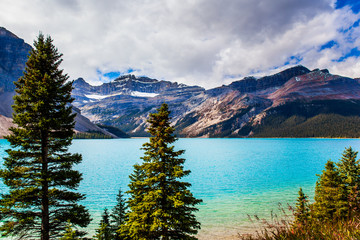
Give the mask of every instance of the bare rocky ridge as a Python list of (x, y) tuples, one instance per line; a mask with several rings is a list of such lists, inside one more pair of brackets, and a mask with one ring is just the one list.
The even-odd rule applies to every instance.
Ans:
[(10, 134), (10, 132), (9, 128), (11, 127), (15, 127), (15, 124), (13, 124), (12, 119), (4, 116), (2, 115), (0, 115), (0, 138), (4, 138), (2, 137), (6, 136)]

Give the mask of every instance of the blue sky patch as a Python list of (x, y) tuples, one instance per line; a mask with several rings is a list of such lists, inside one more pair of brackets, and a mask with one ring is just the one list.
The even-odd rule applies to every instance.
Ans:
[(122, 74), (118, 71), (114, 72), (110, 72), (103, 74), (103, 76), (111, 79), (114, 79), (120, 76)]
[(351, 50), (351, 51), (344, 56), (340, 58), (337, 60), (334, 61), (336, 62), (342, 62), (348, 58), (351, 57), (355, 57), (353, 56), (357, 57), (360, 56), (360, 51), (357, 47), (352, 49)]
[(360, 1), (358, 0), (338, 0), (335, 5), (335, 8), (338, 9), (342, 8), (346, 6), (349, 6), (352, 10), (355, 13), (359, 13), (360, 9)]
[(300, 63), (303, 59), (302, 57), (298, 55), (295, 55), (288, 58), (288, 59), (284, 64), (284, 65), (288, 65), (292, 64), (291, 65), (295, 64), (295, 65)]
[(337, 47), (338, 45), (338, 43), (336, 41), (332, 40), (326, 43), (320, 47), (320, 50), (328, 49), (331, 48), (336, 45)]
[(135, 69), (130, 68), (125, 72), (128, 74), (129, 74), (136, 71)]
[(105, 73), (98, 69), (96, 71), (100, 81), (105, 80), (103, 79), (113, 80), (119, 77), (120, 76), (130, 74), (137, 71), (137, 70), (132, 68), (128, 68), (127, 70), (123, 72), (119, 71), (115, 71), (107, 72)]

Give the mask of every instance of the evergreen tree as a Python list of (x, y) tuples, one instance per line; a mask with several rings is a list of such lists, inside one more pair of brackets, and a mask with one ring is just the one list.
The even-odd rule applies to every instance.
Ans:
[(4, 160), (4, 167), (0, 173), (5, 185), (9, 186), (9, 192), (2, 195), (0, 202), (0, 219), (2, 223), (0, 227), (3, 236), (17, 236), (21, 238), (39, 239), (46, 240), (63, 236), (68, 220), (73, 224), (85, 228), (91, 220), (87, 210), (76, 202), (85, 198), (83, 194), (75, 192), (83, 176), (79, 172), (72, 169), (73, 165), (81, 162), (81, 155), (68, 153), (68, 148), (72, 141), (75, 114), (72, 114), (71, 99), (72, 82), (67, 82), (68, 77), (59, 67), (62, 61), (62, 56), (54, 46), (50, 37), (46, 38), (40, 33), (26, 64), (24, 75), (15, 83), (16, 87), (13, 120), (19, 127), (11, 128), (12, 134), (5, 138), (11, 143), (12, 149), (7, 150), (8, 156)]
[(97, 234), (93, 237), (98, 240), (109, 240), (113, 239), (112, 236), (112, 230), (110, 224), (110, 219), (109, 214), (107, 209), (105, 208), (102, 216), (102, 220), (101, 220), (99, 225), (99, 229), (96, 230)]
[(65, 229), (65, 231), (64, 236), (59, 239), (62, 240), (74, 240), (81, 239), (77, 237), (77, 233), (76, 230), (73, 229), (72, 225), (69, 220), (68, 223)]
[(360, 167), (359, 160), (356, 159), (358, 152), (355, 151), (350, 147), (346, 148), (340, 160), (337, 164), (338, 170), (343, 183), (346, 188), (345, 197), (348, 202), (348, 218), (359, 210), (360, 203), (359, 189), (360, 183)]
[(174, 128), (170, 126), (169, 110), (167, 104), (162, 104), (157, 113), (150, 114), (149, 120), (150, 126), (148, 130), (151, 135), (150, 142), (144, 144), (145, 156), (142, 157), (143, 163), (134, 167), (137, 173), (131, 181), (130, 186), (130, 192), (131, 196), (129, 202), (130, 211), (128, 220), (126, 225), (130, 239), (197, 239), (193, 236), (200, 228), (200, 224), (197, 220), (193, 212), (199, 210), (194, 206), (201, 202), (201, 200), (196, 199), (188, 189), (191, 183), (180, 181), (180, 179), (190, 174), (190, 170), (184, 170), (183, 165), (186, 159), (180, 158), (184, 151), (175, 151), (173, 146), (169, 146), (177, 140), (173, 135)]
[(308, 198), (304, 193), (301, 187), (298, 193), (299, 195), (299, 196), (297, 200), (295, 214), (294, 212), (295, 219), (295, 223), (298, 224), (304, 225), (309, 221), (310, 215), (309, 202)]
[(121, 227), (127, 220), (127, 214), (126, 216), (127, 210), (127, 206), (123, 195), (121, 189), (120, 189), (116, 198), (117, 202), (116, 206), (112, 209), (111, 218), (111, 223), (112, 231), (114, 234), (114, 238), (117, 240), (118, 240), (122, 239), (120, 235), (120, 232), (118, 232)]
[(136, 164), (134, 166), (134, 172), (129, 176), (130, 180), (129, 186), (130, 190), (127, 193), (131, 196), (128, 200), (128, 206), (130, 209), (126, 216), (126, 220), (125, 224), (121, 225), (120, 230), (116, 231), (122, 239), (135, 239), (130, 237), (130, 228), (132, 229), (133, 235), (142, 236), (146, 236), (147, 232), (146, 224), (134, 226), (136, 225), (131, 223), (146, 221), (147, 217), (146, 211), (142, 216), (137, 214), (142, 211), (142, 206), (141, 204), (147, 188), (144, 183), (145, 175), (143, 170), (140, 165)]
[(316, 183), (315, 192), (315, 201), (313, 210), (313, 214), (315, 218), (326, 221), (332, 221), (335, 219), (340, 219), (344, 218), (347, 214), (347, 207), (346, 190), (344, 185), (341, 180), (341, 178), (333, 162), (329, 160), (326, 164), (325, 168)]

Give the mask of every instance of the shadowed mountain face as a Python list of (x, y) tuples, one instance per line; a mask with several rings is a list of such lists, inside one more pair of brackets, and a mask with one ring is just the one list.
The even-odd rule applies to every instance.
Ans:
[(0, 93), (5, 92), (13, 91), (15, 88), (13, 81), (15, 81), (22, 75), (25, 68), (25, 64), (28, 56), (32, 48), (21, 39), (4, 28), (0, 26), (0, 89)]
[[(298, 125), (302, 124), (301, 128), (312, 128), (320, 121), (328, 121), (335, 119), (334, 128), (343, 129), (340, 125), (348, 121), (357, 121), (358, 111), (352, 111), (360, 106), (356, 100), (360, 99), (360, 87), (359, 80), (333, 75), (326, 70), (310, 70), (302, 66), (296, 66), (273, 75), (260, 78), (248, 77), (225, 86), (208, 90), (195, 86), (188, 86), (180, 84), (146, 78), (140, 78), (130, 75), (121, 77), (111, 82), (98, 86), (91, 86), (82, 79), (75, 80), (73, 96), (76, 98), (75, 105), (81, 109), (83, 114), (93, 121), (100, 123), (119, 127), (133, 136), (147, 136), (146, 129), (147, 125), (146, 120), (149, 113), (153, 112), (163, 102), (168, 103), (172, 112), (172, 120), (179, 137), (238, 137), (263, 136), (264, 130), (269, 138), (278, 136), (291, 137)], [(343, 134), (309, 131), (302, 130), (295, 136), (343, 136)], [(278, 127), (289, 118), (297, 118), (292, 124), (290, 130), (280, 134)], [(348, 109), (350, 112), (341, 111), (341, 106), (349, 106), (349, 102), (354, 102)], [(345, 135), (354, 136), (350, 127)], [(341, 122), (337, 116), (345, 117)], [(321, 114), (322, 118), (313, 118)]]
[[(166, 81), (131, 75), (122, 76), (110, 82), (97, 86), (90, 85), (84, 79), (80, 78), (75, 81), (73, 93), (75, 110), (78, 114), (75, 129), (82, 132), (102, 132), (113, 127), (118, 127), (132, 136), (149, 136), (146, 131), (148, 114), (154, 111), (164, 102), (168, 103), (171, 111), (172, 121), (177, 131), (177, 135), (183, 137), (360, 137), (360, 88), (359, 79), (355, 79), (334, 75), (325, 70), (316, 69), (312, 71), (302, 66), (297, 66), (285, 70), (273, 75), (259, 78), (248, 77), (225, 86), (207, 90), (198, 86), (192, 86)], [(4, 28), (0, 28), (0, 114), (10, 118), (12, 111), (11, 106), (14, 93), (14, 81), (21, 76), (31, 47)], [(3, 118), (4, 125), (8, 126), (9, 119)], [(97, 123), (106, 126), (101, 129), (93, 123)]]

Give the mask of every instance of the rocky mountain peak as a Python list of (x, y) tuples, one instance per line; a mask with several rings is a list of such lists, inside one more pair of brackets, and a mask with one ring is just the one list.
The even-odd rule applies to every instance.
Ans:
[(77, 79), (72, 86), (74, 86), (73, 95), (78, 100), (75, 104), (80, 104), (85, 102), (98, 101), (102, 99), (128, 97), (152, 98), (161, 95), (171, 95), (192, 94), (204, 91), (204, 88), (196, 86), (188, 86), (184, 84), (179, 84), (175, 82), (153, 79), (146, 77), (137, 77), (134, 75), (123, 75), (108, 83), (104, 83), (99, 86), (92, 86), (83, 79)]
[(299, 65), (285, 70), (280, 72), (273, 75), (262, 77), (257, 79), (254, 77), (245, 77), (244, 79), (234, 82), (229, 85), (230, 88), (238, 90), (243, 93), (248, 92), (252, 92), (265, 90), (269, 88), (279, 87), (286, 83), (287, 81), (296, 76), (302, 75), (311, 71), (303, 66)]
[(16, 35), (9, 31), (5, 28), (4, 27), (0, 27), (0, 37), (3, 38), (5, 37), (10, 38), (20, 39), (20, 38), (16, 36)]
[(88, 90), (91, 89), (91, 85), (88, 83), (82, 78), (80, 78), (76, 79), (73, 83), (73, 88), (80, 89), (84, 89)]
[(118, 83), (131, 82), (137, 82), (141, 84), (156, 83), (160, 82), (159, 81), (155, 79), (153, 79), (146, 77), (137, 77), (134, 75), (128, 74), (130, 75), (124, 75), (117, 78), (112, 82)]

